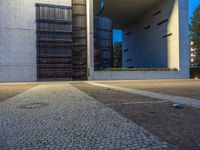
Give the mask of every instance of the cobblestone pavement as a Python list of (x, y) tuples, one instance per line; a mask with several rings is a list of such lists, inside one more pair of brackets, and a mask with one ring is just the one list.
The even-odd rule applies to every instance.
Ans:
[(85, 149), (89, 150), (100, 149), (112, 149), (116, 150), (131, 149), (170, 149), (169, 145), (146, 131), (142, 128), (139, 127), (131, 121), (118, 114), (111, 109), (106, 107), (91, 97), (79, 90), (66, 83), (43, 83), (4, 102), (0, 103), (0, 150), (10, 150), (43, 149), (53, 149), (51, 150), (60, 149), (79, 149), (83, 150)]

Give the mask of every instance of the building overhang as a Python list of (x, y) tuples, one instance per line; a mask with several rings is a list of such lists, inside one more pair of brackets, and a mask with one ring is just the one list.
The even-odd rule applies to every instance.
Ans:
[[(137, 19), (138, 18), (147, 12), (160, 2), (163, 2), (160, 0), (104, 0), (105, 5), (105, 9), (103, 13), (102, 12), (102, 16), (104, 16), (108, 17), (113, 20), (114, 29), (115, 28), (123, 28), (130, 24), (130, 23), (134, 23)], [(94, 15), (98, 14), (98, 13), (100, 10), (100, 1), (102, 0), (94, 0)]]

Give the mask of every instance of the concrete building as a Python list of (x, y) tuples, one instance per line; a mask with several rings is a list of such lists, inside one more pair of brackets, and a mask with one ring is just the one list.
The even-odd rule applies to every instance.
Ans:
[[(94, 68), (94, 16), (100, 12), (100, 0), (1, 0), (0, 3), (0, 82), (17, 81), (35, 81), (39, 80), (38, 75), (38, 70), (42, 69), (38, 67), (38, 62), (40, 62), (38, 58), (38, 39), (41, 40), (38, 35), (39, 30), (37, 16), (37, 4), (44, 4), (48, 6), (54, 5), (54, 8), (58, 9), (57, 5), (65, 8), (63, 9), (70, 9), (72, 6), (72, 19), (71, 21), (81, 20), (82, 24), (85, 24), (86, 31), (85, 32), (86, 39), (83, 39), (79, 40), (74, 37), (75, 29), (70, 30), (73, 37), (68, 36), (68, 38), (72, 38), (71, 44), (78, 42), (83, 42), (86, 40), (86, 49), (84, 58), (86, 59), (86, 70), (80, 71), (78, 70), (82, 67), (72, 68), (78, 64), (68, 65), (68, 70), (72, 70), (71, 74), (72, 80), (74, 72), (80, 72), (78, 77), (86, 75), (87, 80), (116, 79), (152, 79), (175, 78), (189, 78), (190, 47), (188, 29), (188, 0), (144, 0), (140, 1), (136, 0), (105, 0), (105, 9), (101, 16), (111, 19), (113, 23), (113, 29), (119, 29), (123, 30), (123, 68), (161, 68), (178, 69), (175, 71), (126, 71), (122, 72), (118, 71), (95, 71)], [(82, 13), (82, 17), (76, 17), (77, 14), (73, 14), (75, 10), (81, 10), (85, 13), (85, 18)], [(85, 7), (73, 9), (72, 3), (82, 5), (85, 3)], [(74, 58), (74, 62), (78, 62), (79, 65), (85, 63), (77, 61)], [(45, 19), (43, 23), (51, 20), (49, 19)], [(59, 37), (66, 37), (66, 35), (59, 35)], [(47, 63), (47, 59), (41, 61)], [(53, 35), (54, 40), (55, 42), (55, 33)], [(43, 65), (43, 68), (50, 68)], [(63, 14), (61, 18), (66, 18)], [(47, 36), (51, 36), (49, 32)], [(54, 64), (58, 61), (54, 60)], [(55, 19), (53, 24), (56, 24)], [(56, 75), (59, 79), (59, 74)], [(75, 24), (73, 21), (71, 25)], [(78, 79), (85, 79), (84, 77)]]
[(193, 48), (193, 43), (191, 40), (191, 53), (190, 62), (191, 66), (199, 66), (200, 64), (200, 59), (197, 55), (197, 52), (195, 48)]

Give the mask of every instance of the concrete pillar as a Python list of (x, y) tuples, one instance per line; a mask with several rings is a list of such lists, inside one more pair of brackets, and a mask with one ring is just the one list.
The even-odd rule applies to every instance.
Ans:
[(94, 78), (94, 33), (93, 12), (93, 0), (87, 0), (87, 63), (88, 67), (87, 65), (88, 72), (87, 70), (88, 80), (93, 80)]
[(167, 0), (165, 4), (168, 10), (169, 15), (168, 18), (169, 19), (166, 30), (166, 34), (168, 34), (172, 33), (172, 36), (164, 39), (166, 39), (167, 56), (168, 58), (167, 63), (167, 67), (170, 68), (175, 68), (179, 70), (180, 69), (180, 65), (179, 52), (180, 54), (179, 42), (180, 38), (179, 37), (179, 24), (178, 17), (179, 19), (179, 14), (178, 1), (180, 0)]
[(190, 74), (189, 67), (190, 69), (190, 42), (189, 33), (188, 12), (188, 0), (178, 0), (179, 2), (179, 48), (180, 52), (179, 56), (180, 62), (180, 77), (189, 78)]

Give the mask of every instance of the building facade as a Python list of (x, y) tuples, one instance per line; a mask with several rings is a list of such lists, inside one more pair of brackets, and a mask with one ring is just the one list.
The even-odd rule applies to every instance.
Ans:
[[(188, 0), (145, 0), (141, 1), (135, 0), (109, 0), (104, 2), (105, 7), (100, 17), (98, 15), (101, 10), (101, 0), (0, 0), (0, 82), (19, 81), (33, 81), (54, 79), (75, 80), (95, 80), (118, 79), (145, 79), (178, 78), (189, 78), (189, 63), (190, 59), (188, 29)], [(118, 71), (104, 71), (104, 68), (112, 68), (112, 29), (119, 29), (123, 30), (123, 57), (122, 63), (124, 68), (162, 68), (177, 69), (173, 71), (126, 71), (122, 72)]]
[(190, 62), (191, 66), (195, 67), (196, 66), (200, 66), (200, 57), (198, 57), (197, 52), (195, 48), (193, 48), (193, 43), (191, 40), (191, 55)]

